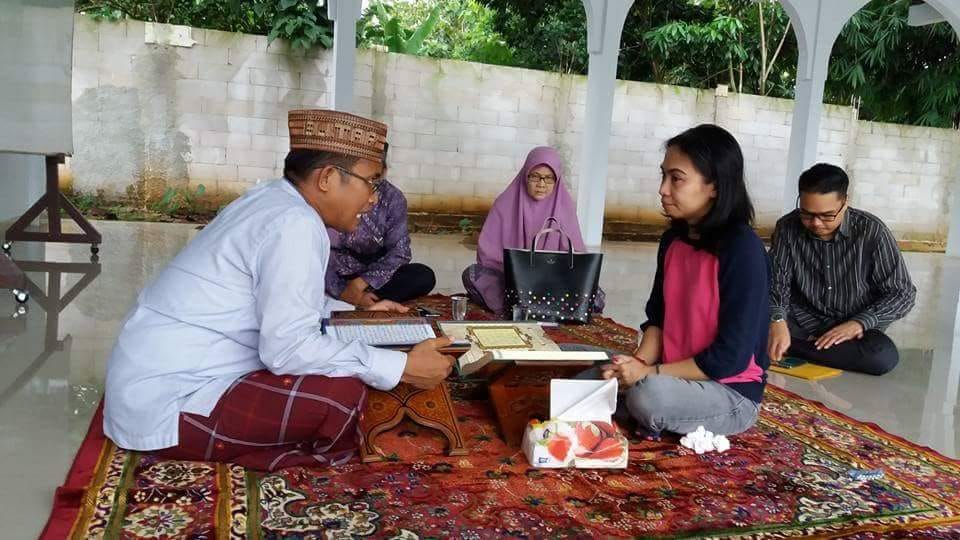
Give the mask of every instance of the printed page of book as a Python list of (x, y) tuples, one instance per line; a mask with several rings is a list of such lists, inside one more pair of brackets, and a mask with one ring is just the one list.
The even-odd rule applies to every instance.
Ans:
[[(471, 349), (458, 358), (457, 363), (458, 372), (462, 375), (468, 375), (478, 370), (494, 359), (492, 352), (496, 350), (527, 351), (546, 351), (557, 352), (561, 350), (554, 341), (547, 336), (542, 326), (534, 322), (526, 322), (480, 323), (443, 321), (438, 323), (441, 331), (446, 335), (458, 340), (470, 341)], [(507, 349), (498, 349), (503, 346)]]
[(326, 333), (346, 342), (358, 341), (367, 345), (377, 347), (390, 347), (413, 346), (425, 340), (437, 337), (430, 323), (387, 323), (379, 322), (372, 324), (366, 324), (359, 321), (355, 324), (347, 324), (343, 323), (327, 326)]

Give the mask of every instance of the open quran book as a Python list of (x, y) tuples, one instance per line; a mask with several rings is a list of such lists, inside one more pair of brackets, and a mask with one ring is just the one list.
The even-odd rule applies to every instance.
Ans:
[(515, 322), (445, 322), (438, 322), (441, 331), (459, 343), (469, 344), (469, 350), (457, 359), (457, 370), (462, 375), (468, 375), (475, 372), (491, 362), (513, 362), (518, 364), (535, 365), (564, 364), (569, 365), (590, 365), (596, 361), (609, 359), (608, 353), (600, 351), (562, 351), (558, 345), (548, 337), (539, 323)]
[(324, 330), (326, 334), (345, 342), (357, 341), (370, 346), (403, 350), (408, 350), (422, 341), (437, 337), (432, 324), (424, 318), (390, 318), (370, 319), (348, 318), (335, 318), (325, 322)]

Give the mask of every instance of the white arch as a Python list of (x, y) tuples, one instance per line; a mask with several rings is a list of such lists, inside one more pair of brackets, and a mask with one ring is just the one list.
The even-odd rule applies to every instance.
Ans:
[(925, 0), (925, 3), (940, 13), (943, 17), (952, 27), (956, 33), (960, 36), (960, 3), (956, 0)]
[[(951, 203), (949, 207), (950, 221), (947, 240), (946, 253), (948, 257), (960, 257), (960, 179), (956, 179), (952, 186)], [(938, 11), (951, 26), (960, 40), (960, 1), (954, 0), (926, 0), (926, 4)]]
[[(923, 411), (920, 443), (928, 445), (937, 445), (942, 451), (955, 452), (954, 411), (957, 404), (960, 381), (960, 320), (960, 282), (958, 271), (960, 267), (960, 213), (960, 187), (955, 181), (952, 192), (950, 210), (951, 221), (947, 241), (946, 257), (941, 273), (941, 290), (938, 298), (939, 308), (938, 326), (932, 366)], [(926, 0), (926, 4), (938, 11), (960, 37), (960, 3), (956, 0)]]
[(784, 213), (792, 211), (796, 193), (796, 182), (801, 172), (815, 162), (817, 155), (817, 142), (821, 118), (824, 87), (828, 72), (829, 60), (835, 40), (850, 18), (870, 0), (780, 0), (792, 23), (797, 38), (799, 55), (795, 93), (795, 104), (791, 129), (787, 169), (784, 188)]
[(356, 26), (361, 14), (361, 0), (328, 0), (328, 18), (334, 22), (333, 69), (333, 93), (331, 101), (331, 108), (339, 111), (354, 112), (354, 76), (356, 57)]
[(583, 0), (587, 18), (589, 63), (584, 127), (582, 136), (580, 172), (577, 190), (577, 201), (578, 217), (582, 227), (584, 243), (589, 247), (596, 248), (601, 245), (609, 160), (609, 147), (617, 66), (622, 31), (625, 19), (634, 0)]

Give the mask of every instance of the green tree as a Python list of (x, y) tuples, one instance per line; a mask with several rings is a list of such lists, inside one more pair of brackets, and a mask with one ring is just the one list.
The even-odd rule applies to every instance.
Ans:
[(686, 20), (672, 21), (652, 29), (644, 34), (644, 38), (654, 51), (654, 60), (658, 65), (669, 66), (658, 71), (658, 82), (698, 87), (711, 87), (721, 83), (728, 84), (734, 91), (785, 96), (791, 95), (796, 62), (795, 51), (790, 59), (781, 62), (782, 53), (790, 31), (789, 19), (778, 2), (771, 0), (689, 0), (688, 4), (693, 8)]
[[(793, 98), (798, 52), (790, 21), (779, 2), (772, 0), (650, 0), (633, 4), (624, 26), (618, 72), (619, 78), (705, 88), (727, 83), (734, 91), (788, 98)], [(960, 125), (960, 49), (955, 32), (945, 22), (916, 29), (905, 24), (911, 0), (873, 0), (850, 20), (834, 46), (825, 93), (826, 102), (846, 105), (859, 104), (861, 119), (946, 127)], [(484, 0), (496, 13), (493, 25), (516, 52), (515, 63), (525, 67), (572, 73), (587, 73), (586, 22), (581, 0)]]
[(439, 7), (435, 6), (431, 8), (424, 19), (413, 29), (404, 27), (399, 14), (393, 12), (392, 6), (381, 2), (375, 2), (370, 5), (368, 13), (374, 15), (366, 17), (363, 23), (363, 27), (366, 31), (362, 36), (368, 41), (375, 42), (387, 46), (390, 52), (415, 55), (419, 54), (423, 48), (425, 39), (433, 30), (439, 19)]
[(514, 51), (514, 65), (563, 73), (586, 73), (588, 60), (586, 33), (586, 17), (581, 0), (533, 0), (522, 2), (511, 0), (485, 0), (486, 5), (495, 11), (492, 21), (493, 28), (505, 37), (506, 42)]
[(946, 127), (956, 126), (960, 121), (960, 55), (956, 33), (946, 22), (922, 27), (907, 26), (907, 15), (911, 0), (873, 0), (856, 14), (845, 27), (834, 47), (825, 94), (827, 101), (844, 104), (859, 103), (861, 118), (890, 122)]
[(77, 0), (76, 11), (88, 13), (96, 17), (111, 19), (128, 18), (151, 22), (186, 25), (200, 28), (265, 35), (272, 41), (277, 38), (283, 38), (297, 48), (307, 49), (315, 46), (328, 47), (332, 44), (332, 23), (326, 18), (326, 8), (318, 6), (316, 0)]
[[(520, 66), (566, 73), (586, 74), (588, 65), (586, 14), (581, 0), (533, 0), (521, 2), (514, 0), (483, 0), (495, 11), (494, 28), (503, 35), (507, 42), (516, 52), (515, 63)], [(619, 61), (619, 77), (627, 80), (660, 81), (664, 66), (659, 63), (660, 58), (644, 39), (644, 34), (651, 29), (674, 20), (686, 20), (696, 10), (684, 1), (668, 0), (635, 1), (624, 24)]]
[[(797, 47), (789, 19), (777, 0), (643, 0), (633, 4), (623, 30), (618, 76), (623, 79), (708, 88), (727, 83), (734, 91), (792, 98), (796, 74)], [(585, 75), (588, 65), (586, 20), (582, 0), (422, 0), (400, 1), (374, 0), (361, 20), (358, 33), (361, 44), (382, 44), (395, 51)], [(946, 22), (919, 28), (907, 27), (906, 19), (911, 0), (873, 0), (849, 21), (834, 47), (825, 94), (827, 103), (859, 104), (862, 119), (948, 127), (960, 124), (960, 55), (956, 34)], [(77, 10), (108, 18), (128, 17), (136, 19), (266, 35), (287, 40), (295, 47), (331, 46), (332, 26), (315, 0), (77, 0)]]
[[(494, 11), (475, 0), (426, 0), (390, 3), (379, 0), (375, 0), (370, 5), (359, 23), (360, 42), (364, 45), (385, 45), (393, 52), (403, 52), (441, 58), (448, 58), (504, 65), (513, 65), (513, 50), (507, 46), (503, 38), (493, 27)], [(416, 45), (415, 50), (406, 50), (403, 44), (406, 39), (413, 39), (412, 45)]]

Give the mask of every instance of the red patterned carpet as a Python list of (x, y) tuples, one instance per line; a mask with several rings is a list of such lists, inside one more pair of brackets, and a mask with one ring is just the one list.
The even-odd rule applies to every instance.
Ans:
[[(960, 463), (777, 388), (769, 387), (758, 426), (733, 439), (731, 451), (699, 456), (671, 442), (633, 442), (627, 471), (539, 470), (528, 467), (521, 452), (502, 443), (487, 401), (456, 399), (456, 407), (471, 455), (452, 459), (442, 455), (443, 442), (429, 430), (404, 423), (377, 442), (396, 453), (396, 461), (367, 465), (355, 461), (337, 469), (289, 469), (267, 475), (251, 473), (237, 466), (161, 460), (151, 456), (119, 450), (103, 437), (98, 413), (58, 496), (43, 538), (346, 538), (357, 536), (396, 538), (486, 538), (705, 537), (738, 535), (776, 538), (802, 536), (861, 538), (960, 538)], [(585, 327), (565, 327), (556, 338), (624, 349), (633, 340), (632, 331), (605, 319)], [(884, 470), (883, 479), (855, 482), (846, 473), (852, 468)], [(446, 300), (433, 297), (430, 302), (441, 308)]]

